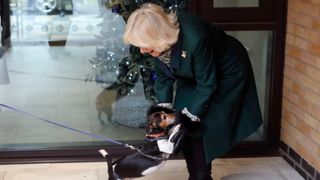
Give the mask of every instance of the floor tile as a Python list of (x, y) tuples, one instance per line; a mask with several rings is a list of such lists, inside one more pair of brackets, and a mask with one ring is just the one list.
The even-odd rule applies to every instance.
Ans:
[(168, 172), (165, 173), (160, 171), (158, 172), (153, 174), (149, 176), (146, 176), (141, 178), (137, 178), (137, 180), (184, 180), (188, 179), (188, 175), (187, 172), (180, 173)]
[(227, 163), (231, 165), (234, 164), (240, 165), (242, 164), (246, 165), (247, 164), (273, 164), (284, 163), (284, 161), (278, 157), (262, 157), (258, 158), (232, 158), (226, 159)]
[[(49, 169), (51, 165), (52, 164), (45, 163), (43, 164), (22, 164), (6, 165), (0, 165), (0, 173), (7, 172), (19, 172), (26, 171), (34, 169)], [(70, 163), (69, 164), (70, 166)]]
[(265, 174), (257, 173), (251, 172), (253, 173), (238, 173), (229, 175), (222, 177), (221, 176), (221, 180), (286, 180), (286, 178), (284, 178), (278, 175), (274, 174)]
[[(302, 176), (299, 175), (297, 171), (293, 170), (292, 165), (291, 167), (288, 163), (284, 162), (286, 163), (276, 164), (274, 166), (276, 170), (277, 168), (277, 172), (278, 171), (283, 175), (281, 176), (288, 177), (295, 177), (297, 179), (303, 179)], [(284, 161), (282, 158), (280, 159)]]
[(220, 179), (220, 177), (223, 177), (228, 175), (236, 171), (241, 168), (241, 166), (237, 166), (235, 165), (231, 166), (227, 165), (220, 165), (216, 166), (213, 166), (212, 169), (212, 175), (213, 179)]
[(227, 159), (221, 159), (223, 158), (219, 159), (216, 159), (212, 161), (212, 165), (214, 166), (219, 165), (224, 165), (228, 164), (228, 163)]
[(66, 163), (52, 163), (50, 166), (50, 168), (57, 169), (71, 169), (69, 170), (76, 169), (86, 169), (90, 170), (95, 169), (107, 169), (107, 165), (106, 162), (89, 162), (87, 163), (72, 163), (74, 164)]
[(99, 169), (98, 172), (98, 179), (96, 180), (107, 180), (107, 176), (108, 177), (106, 166), (104, 169)]
[(84, 170), (78, 169), (80, 170), (60, 169), (34, 169), (26, 171), (10, 172), (6, 173), (4, 180), (58, 180), (56, 179), (63, 180), (94, 180), (98, 179), (98, 171), (96, 170)]
[(0, 180), (3, 180), (5, 175), (5, 172), (0, 172)]
[[(303, 180), (303, 178), (280, 157), (269, 157), (271, 158), (247, 158), (231, 159), (227, 159), (228, 162), (231, 162), (227, 165), (221, 165), (213, 166), (213, 176), (215, 179), (228, 180), (238, 179), (241, 180), (256, 180), (254, 179), (261, 180), (284, 180), (288, 179), (293, 180)], [(260, 162), (263, 159), (264, 162)]]

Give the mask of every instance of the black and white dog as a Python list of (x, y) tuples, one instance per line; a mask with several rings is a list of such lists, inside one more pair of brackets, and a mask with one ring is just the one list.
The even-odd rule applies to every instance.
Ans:
[(109, 180), (119, 180), (129, 178), (136, 178), (141, 177), (156, 171), (164, 165), (166, 161), (172, 153), (176, 153), (178, 151), (180, 142), (183, 140), (184, 133), (181, 127), (181, 123), (177, 122), (175, 114), (173, 110), (163, 107), (155, 106), (149, 109), (147, 113), (147, 122), (146, 129), (147, 133), (146, 138), (141, 146), (137, 151), (132, 154), (127, 155), (113, 162), (110, 155), (103, 149), (99, 151), (106, 159), (108, 167)]

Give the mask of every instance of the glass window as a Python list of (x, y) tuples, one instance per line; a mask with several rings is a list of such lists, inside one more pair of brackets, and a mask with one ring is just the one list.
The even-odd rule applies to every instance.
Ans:
[(214, 2), (214, 7), (259, 7), (259, 0), (213, 0)]
[(263, 126), (254, 134), (246, 140), (265, 140), (267, 135), (268, 115), (269, 108), (268, 106), (269, 88), (270, 72), (269, 73), (270, 68), (271, 56), (272, 51), (273, 35), (272, 31), (227, 31), (228, 34), (238, 39), (244, 45), (248, 52), (250, 58), (254, 73), (256, 85), (257, 86), (259, 102), (263, 117), (264, 121)]
[(99, 139), (47, 123), (39, 118), (59, 123), (69, 127), (115, 140), (129, 142), (143, 139), (145, 134), (144, 126), (146, 110), (152, 102), (148, 94), (152, 89), (148, 83), (151, 74), (150, 65), (133, 63), (129, 51), (129, 46), (123, 43), (122, 36), (125, 25), (124, 17), (101, 5), (100, 1), (92, 0), (55, 0), (49, 1), (23, 0), (10, 0), (11, 14), (11, 47), (4, 55), (9, 81), (8, 83), (0, 83), (0, 102), (35, 116), (31, 116), (6, 108), (0, 108), (0, 150), (17, 149), (21, 150), (68, 147), (90, 146), (100, 144), (109, 144)]

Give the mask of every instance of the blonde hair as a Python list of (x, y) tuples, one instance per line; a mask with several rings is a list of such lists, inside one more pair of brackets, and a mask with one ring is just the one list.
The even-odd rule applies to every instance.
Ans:
[(177, 42), (179, 31), (179, 25), (177, 21), (177, 17), (175, 13), (166, 13), (162, 7), (158, 5), (150, 3), (146, 3), (140, 8), (134, 11), (130, 16), (127, 23), (123, 37), (124, 41), (138, 47), (149, 48), (154, 48), (157, 52), (162, 52), (168, 49)]

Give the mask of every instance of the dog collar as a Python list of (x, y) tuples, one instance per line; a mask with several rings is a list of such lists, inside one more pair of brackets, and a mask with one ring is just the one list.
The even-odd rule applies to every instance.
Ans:
[(169, 137), (159, 137), (155, 138), (147, 137), (146, 135), (145, 140), (146, 140), (150, 142), (158, 141), (159, 140), (166, 139)]

